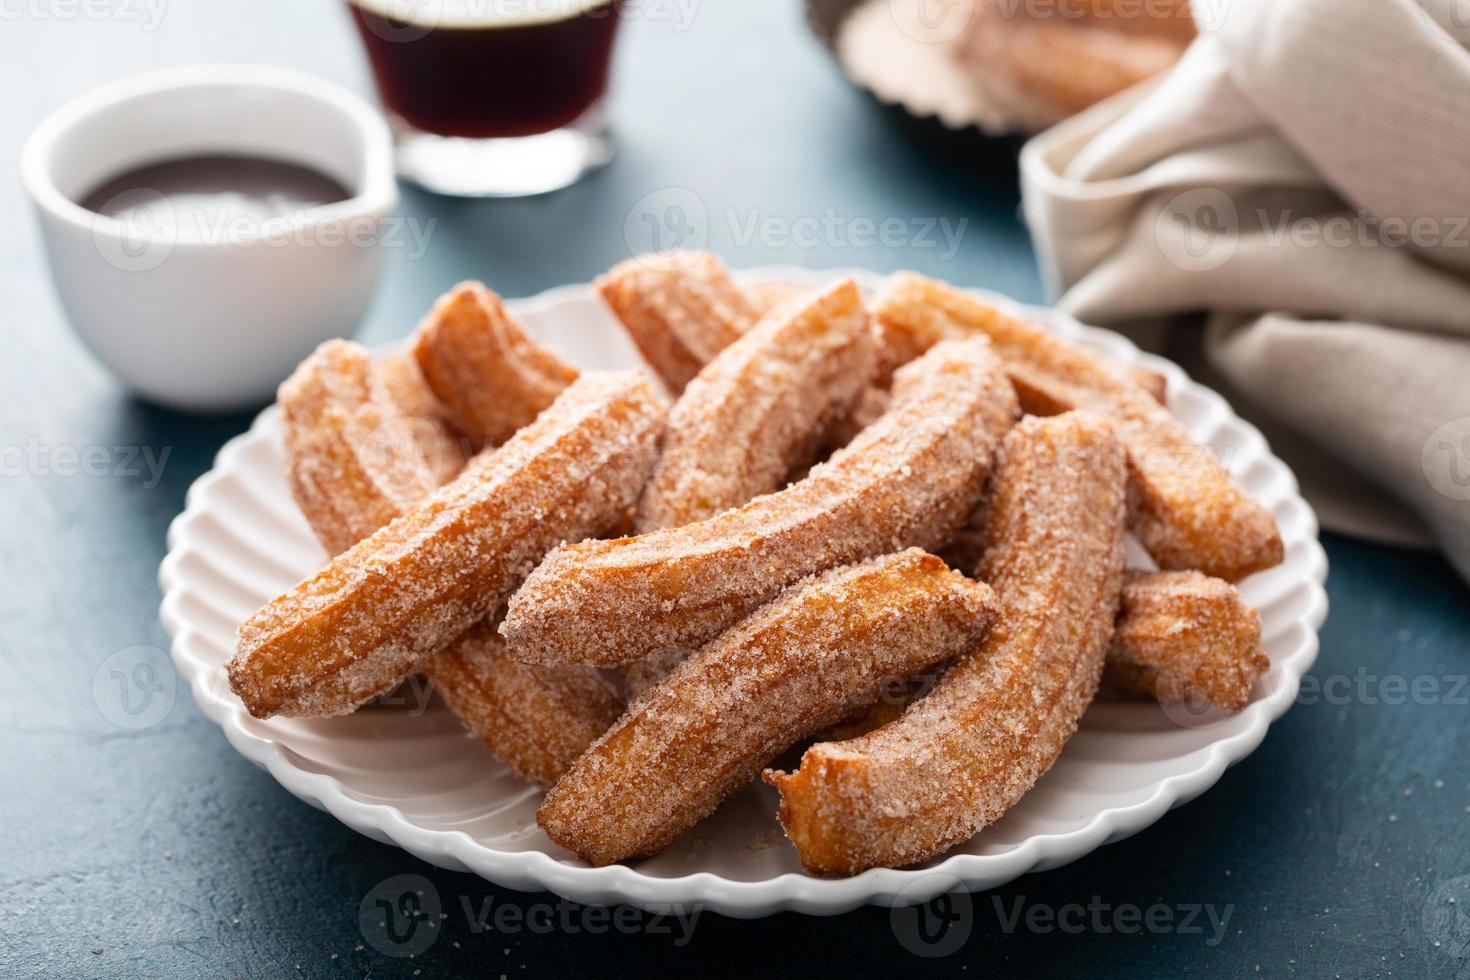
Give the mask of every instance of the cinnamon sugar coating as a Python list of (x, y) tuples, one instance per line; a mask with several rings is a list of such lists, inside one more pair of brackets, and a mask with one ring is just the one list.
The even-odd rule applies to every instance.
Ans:
[(471, 732), (485, 742), (493, 754), (520, 775), (546, 789), (555, 783), (588, 747), (617, 721), (624, 708), (623, 700), (591, 669), (575, 666), (535, 667), (512, 661), (493, 621), (486, 620), (467, 631), (427, 662), (424, 671), (432, 685)]
[(1110, 685), (1124, 692), (1150, 695), (1162, 701), (1204, 700), (1233, 712), (1245, 708), (1256, 680), (1271, 664), (1261, 647), (1261, 626), (1258, 612), (1246, 605), (1236, 587), (1193, 571), (1176, 572), (1129, 572), (1125, 578), (1120, 613), (1104, 675)]
[(761, 312), (733, 280), (721, 259), (708, 253), (676, 252), (667, 254), (645, 255), (620, 263), (593, 283), (645, 358), (672, 393), (678, 394), (702, 368), (755, 323)]
[(499, 445), (537, 417), (577, 376), (577, 370), (532, 338), (495, 293), (478, 282), (462, 282), (440, 298), (415, 332), (413, 353), (434, 395), (446, 406), (451, 421), (477, 448)]
[(804, 480), (699, 523), (628, 538), (567, 545), (552, 552), (511, 599), (502, 629), (516, 658), (535, 663), (583, 663), (612, 666), (666, 650), (691, 650), (708, 641), (786, 586), (815, 571), (912, 546), (935, 548), (947, 540), (976, 504), (997, 445), (1018, 414), (1015, 396), (987, 342), (977, 339), (942, 343), (897, 374), (890, 410)]
[(989, 337), (1006, 363), (1024, 410), (1038, 415), (1083, 408), (1111, 417), (1128, 452), (1130, 477), (1130, 527), (1153, 558), (1165, 569), (1195, 569), (1232, 582), (1280, 563), (1285, 552), (1273, 517), (1235, 482), (1208, 450), (1194, 443), (1182, 426), (1152, 396), (1085, 352), (1032, 325), (1013, 319), (959, 290), (910, 272), (893, 275), (878, 304), (877, 315), (888, 348), (911, 356), (942, 338), (980, 334)]
[(498, 450), (480, 454), (461, 475), (404, 515), (334, 559), (324, 569), (266, 605), (240, 627), (237, 651), (228, 668), (232, 688), (258, 718), (280, 713), (315, 716), (346, 713), (407, 677), (430, 655), (497, 608), (549, 549), (564, 540), (577, 540), (611, 524), (637, 497), (654, 457), (667, 410), (648, 380), (637, 372), (590, 373), (571, 386), (531, 424)]
[(456, 477), (466, 464), (470, 453), (468, 440), (452, 426), (447, 409), (432, 392), (412, 350), (403, 350), (379, 356), (375, 361), (374, 368), (383, 390), (405, 422), (407, 449), (411, 449), (425, 461), (434, 474), (437, 485), (441, 485)]
[(336, 339), (318, 346), (280, 387), (278, 397), (283, 416), (287, 482), (299, 507), (329, 554), (340, 553), (412, 507), (414, 503), (438, 485), (438, 474), (407, 438), (412, 420), (399, 421), (398, 409), (375, 377), (372, 355), (360, 345)]
[(635, 525), (639, 533), (697, 522), (782, 487), (794, 464), (809, 461), (827, 429), (854, 407), (873, 369), (874, 346), (870, 320), (855, 280), (845, 279), (795, 300), (764, 319), (715, 357), (689, 384), (671, 411), (662, 454), (642, 495)]
[(812, 745), (795, 773), (768, 772), (765, 778), (781, 792), (780, 820), (806, 868), (819, 874), (855, 874), (872, 867), (905, 865), (929, 858), (968, 838), (1008, 810), (1053, 763), (1097, 690), (1118, 604), (1122, 576), (1125, 493), (1125, 455), (1108, 420), (1081, 412), (1048, 419), (1026, 418), (1005, 439), (989, 491), (988, 519), (989, 547), (979, 575), (995, 589), (1000, 615), (988, 636), (953, 663), (930, 692), (909, 706), (900, 719), (856, 739)]
[(824, 572), (791, 587), (682, 662), (669, 677), (634, 703), (625, 716), (587, 751), (550, 792), (538, 812), (538, 823), (554, 841), (599, 865), (659, 851), (758, 774), (760, 768), (800, 738), (877, 699), (887, 681), (922, 670), (961, 652), (983, 636), (993, 617), (990, 589), (948, 569), (939, 559), (915, 549)]

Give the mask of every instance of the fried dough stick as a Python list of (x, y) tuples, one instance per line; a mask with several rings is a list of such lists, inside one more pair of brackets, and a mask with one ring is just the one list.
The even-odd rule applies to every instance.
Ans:
[(1034, 326), (1010, 317), (959, 290), (909, 272), (893, 276), (878, 304), (877, 315), (889, 349), (916, 354), (942, 338), (981, 335), (989, 337), (1006, 365), (1025, 411), (1035, 414), (1053, 414), (1072, 409), (1085, 409), (1111, 417), (1128, 452), (1130, 480), (1130, 527), (1157, 563), (1166, 570), (1195, 569), (1232, 582), (1280, 563), (1284, 549), (1274, 519), (1235, 482), (1208, 450), (1194, 443), (1181, 425), (1153, 398), (1086, 353)]
[(543, 555), (559, 541), (580, 539), (609, 525), (636, 500), (653, 460), (667, 411), (649, 381), (636, 372), (590, 374), (580, 379), (535, 421), (498, 450), (478, 456), (463, 473), (412, 510), (338, 556), (321, 571), (269, 603), (241, 625), (235, 658), (227, 665), (232, 688), (258, 718), (280, 713), (314, 716), (346, 713), (402, 681), (426, 660), (478, 620), (495, 611)]
[(548, 556), (511, 600), (502, 630), (515, 658), (534, 663), (585, 663), (609, 667), (667, 651), (692, 650), (713, 638), (788, 585), (816, 571), (909, 546), (936, 547), (947, 540), (976, 504), (996, 446), (1019, 410), (1000, 365), (983, 339), (941, 344), (897, 374), (891, 410), (801, 482), (699, 523), (630, 538), (565, 545)]
[(889, 679), (922, 670), (961, 652), (982, 638), (993, 617), (990, 589), (948, 569), (941, 560), (915, 549), (832, 570), (797, 583), (685, 660), (667, 679), (634, 703), (626, 715), (583, 756), (551, 791), (538, 812), (538, 822), (553, 840), (599, 865), (658, 851), (758, 774), (760, 768), (800, 738), (875, 700)]
[(1118, 604), (1122, 573), (1125, 500), (1124, 454), (1109, 421), (1083, 412), (1048, 419), (1026, 418), (1006, 437), (989, 492), (990, 549), (979, 573), (995, 589), (1000, 613), (988, 637), (952, 664), (929, 693), (908, 707), (900, 719), (857, 739), (816, 744), (805, 752), (796, 773), (770, 771), (765, 778), (781, 792), (780, 820), (806, 868), (820, 874), (843, 875), (919, 862), (971, 837), (1014, 805), (1056, 759), (1097, 690)]

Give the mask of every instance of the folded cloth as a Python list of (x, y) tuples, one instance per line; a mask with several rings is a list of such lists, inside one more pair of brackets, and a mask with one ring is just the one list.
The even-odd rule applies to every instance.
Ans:
[(1063, 307), (1082, 319), (1118, 327), (1226, 391), (1295, 468), (1326, 527), (1399, 544), (1439, 543), (1463, 576), (1470, 580), (1470, 118), (1470, 17), (1449, 0), (1193, 0), (1201, 35), (1173, 71), (1059, 124), (1028, 143), (1021, 158), (1025, 210), (1048, 282)]

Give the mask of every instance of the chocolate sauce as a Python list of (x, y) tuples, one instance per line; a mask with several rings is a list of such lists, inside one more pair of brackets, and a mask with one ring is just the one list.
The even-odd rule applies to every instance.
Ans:
[[(605, 93), (620, 4), (619, 0), (584, 3), (568, 0), (559, 5), (573, 14), (541, 17), (480, 14), (444, 17), (431, 24), (393, 18), (373, 9), (373, 0), (348, 3), (364, 42), (382, 100), (387, 108), (420, 130), (441, 135), (477, 138), (514, 137), (545, 133), (571, 124)], [(537, 10), (537, 4), (524, 2), (503, 8)], [(483, 0), (477, 5), (491, 11), (497, 5)]]
[[(96, 213), (123, 219), (137, 216), (138, 209), (150, 208), (144, 223), (166, 221), (171, 224), (199, 226), (220, 219), (262, 221), (317, 206), (340, 202), (352, 196), (341, 183), (317, 171), (297, 164), (260, 158), (226, 155), (203, 155), (170, 159), (147, 164), (116, 174), (80, 197), (81, 206)], [(171, 206), (165, 209), (156, 207), (161, 198)]]

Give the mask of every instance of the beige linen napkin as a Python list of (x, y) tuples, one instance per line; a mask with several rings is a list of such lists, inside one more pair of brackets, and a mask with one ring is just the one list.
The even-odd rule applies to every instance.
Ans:
[(1326, 527), (1400, 544), (1437, 542), (1470, 580), (1470, 51), (1470, 5), (1456, 0), (1220, 0), (1194, 0), (1201, 35), (1172, 72), (1054, 127), (1027, 144), (1022, 160), (1025, 209), (1049, 285), (1079, 319), (1113, 325), (1176, 358), (1207, 383), (1223, 388), (1296, 470)]

